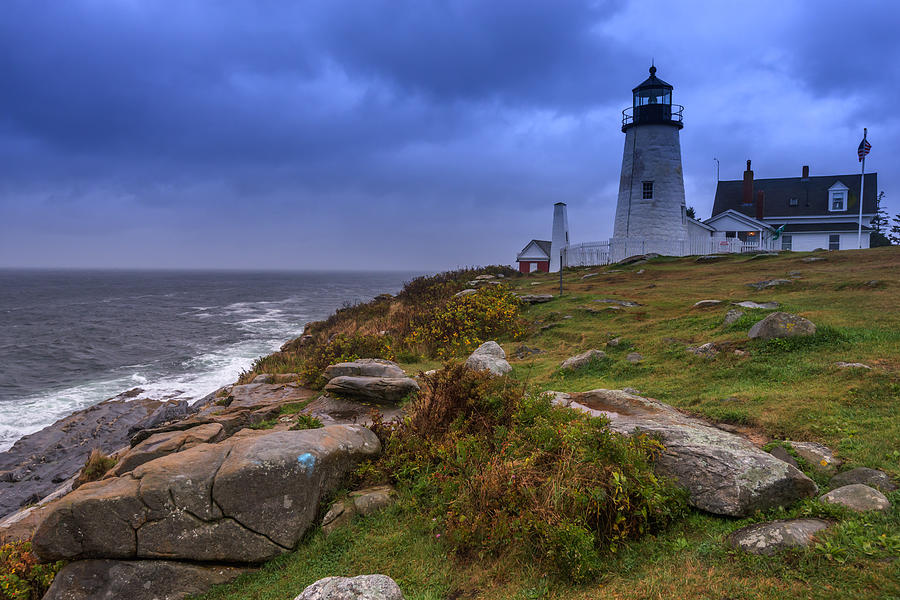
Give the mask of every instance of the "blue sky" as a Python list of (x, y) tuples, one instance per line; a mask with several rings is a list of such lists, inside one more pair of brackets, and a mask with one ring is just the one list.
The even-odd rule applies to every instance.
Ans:
[(864, 126), (873, 146), (866, 170), (877, 171), (889, 213), (900, 212), (900, 110), (896, 107), (900, 71), (899, 8), (888, 2), (650, 2), (500, 1), (195, 1), (5, 0), (0, 33), (0, 266), (187, 268), (384, 269), (436, 270), (465, 265), (510, 263), (528, 239), (549, 237), (553, 202), (568, 202), (572, 241), (601, 240), (611, 235), (624, 137), (620, 130), (621, 110), (631, 103), (630, 89), (645, 78), (652, 58), (661, 77), (675, 86), (674, 101), (686, 107), (681, 135), (687, 202), (708, 218), (715, 188), (714, 156), (720, 160), (722, 179), (739, 179), (749, 157), (757, 177), (796, 177), (807, 163), (813, 175), (859, 172), (855, 154)]

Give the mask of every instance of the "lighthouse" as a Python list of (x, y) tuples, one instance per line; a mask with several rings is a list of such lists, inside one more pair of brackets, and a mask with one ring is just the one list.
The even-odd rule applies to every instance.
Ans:
[(623, 111), (622, 130), (625, 134), (625, 142), (611, 251), (620, 257), (651, 252), (681, 256), (688, 236), (683, 175), (679, 132), (683, 126), (682, 117), (683, 107), (672, 103), (673, 86), (656, 77), (656, 67), (650, 66), (650, 77), (633, 89), (633, 105)]

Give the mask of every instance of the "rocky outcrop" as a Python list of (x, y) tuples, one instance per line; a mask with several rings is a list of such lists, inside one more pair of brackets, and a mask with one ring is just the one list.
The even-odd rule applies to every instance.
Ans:
[(850, 369), (848, 368), (856, 369), (871, 370), (870, 366), (863, 363), (855, 362), (849, 362), (839, 361), (835, 363), (836, 367), (844, 369)]
[(399, 587), (393, 579), (384, 575), (376, 574), (374, 575), (363, 575), (355, 577), (331, 577), (319, 580), (308, 587), (293, 600), (403, 600), (403, 595)]
[(592, 361), (606, 358), (606, 353), (600, 350), (592, 349), (571, 357), (565, 360), (560, 367), (563, 370), (575, 370), (588, 365)]
[(419, 390), (419, 385), (414, 379), (407, 377), (376, 377), (354, 376), (339, 376), (332, 379), (326, 384), (325, 389), (329, 393), (337, 396), (383, 403), (394, 403), (398, 402), (410, 394)]
[(24, 505), (35, 503), (55, 491), (63, 483), (78, 473), (93, 449), (98, 448), (106, 454), (110, 454), (128, 445), (129, 430), (165, 404), (156, 400), (133, 398), (127, 393), (74, 413), (37, 432), (20, 438), (8, 451), (0, 453), (0, 517), (13, 513)]
[(55, 503), (33, 537), (34, 552), (44, 560), (102, 558), (131, 559), (135, 558), (237, 563), (259, 563), (292, 549), (311, 524), (322, 496), (335, 489), (358, 460), (381, 451), (377, 436), (359, 425), (338, 425), (319, 429), (296, 431), (244, 431), (218, 444), (203, 444), (147, 462), (123, 476), (88, 483)]
[(635, 352), (631, 352), (626, 355), (626, 360), (633, 364), (637, 364), (643, 361), (644, 358), (642, 354)]
[(660, 474), (674, 478), (689, 492), (690, 501), (695, 507), (716, 514), (741, 517), (777, 506), (786, 506), (800, 499), (814, 495), (817, 490), (815, 483), (797, 469), (763, 451), (744, 438), (715, 428), (697, 419), (686, 416), (664, 403), (617, 390), (600, 389), (578, 394), (556, 394), (554, 401), (558, 405), (572, 407), (591, 415), (607, 417), (612, 430), (625, 434), (641, 431), (659, 436), (666, 449), (655, 464)]
[(360, 377), (395, 378), (404, 378), (408, 376), (397, 363), (388, 360), (373, 358), (365, 358), (347, 362), (339, 363), (327, 366), (324, 372), (324, 377), (329, 380), (342, 376)]
[(790, 280), (786, 279), (773, 279), (747, 284), (747, 285), (759, 291), (760, 290), (791, 284), (794, 283)]
[(728, 541), (735, 548), (749, 553), (763, 555), (771, 555), (783, 549), (808, 546), (813, 540), (815, 534), (828, 528), (830, 523), (817, 519), (790, 519), (756, 524), (737, 530), (729, 536)]
[(191, 595), (203, 593), (214, 585), (228, 582), (250, 569), (227, 566), (205, 566), (158, 560), (145, 561), (85, 560), (68, 564), (57, 574), (51, 587), (42, 600), (87, 600), (110, 599), (145, 600), (181, 600)]
[(780, 305), (776, 302), (766, 302), (760, 303), (752, 301), (743, 301), (741, 302), (732, 303), (735, 305), (743, 308), (754, 309), (759, 309), (772, 310), (778, 308)]
[(184, 430), (179, 430), (154, 434), (134, 447), (120, 455), (116, 464), (107, 475), (107, 477), (122, 475), (147, 462), (166, 455), (184, 450), (203, 443), (214, 443), (222, 440), (225, 436), (224, 428), (218, 423), (208, 423)]
[(528, 294), (518, 296), (519, 301), (523, 303), (530, 304), (537, 304), (549, 302), (553, 300), (554, 296), (550, 294)]
[(340, 500), (332, 504), (322, 521), (322, 530), (327, 534), (336, 529), (349, 523), (355, 515), (368, 515), (383, 509), (395, 503), (397, 495), (395, 490), (391, 486), (383, 485), (351, 492), (347, 499)]
[(890, 508), (891, 504), (887, 497), (878, 490), (863, 484), (851, 484), (831, 490), (819, 498), (822, 502), (838, 504), (857, 512), (878, 511), (884, 511)]
[(715, 343), (709, 342), (697, 347), (692, 346), (687, 348), (687, 352), (705, 358), (710, 359), (714, 358), (718, 355), (719, 351)]
[(768, 339), (812, 335), (816, 333), (816, 327), (811, 321), (799, 316), (783, 312), (774, 312), (752, 326), (747, 337), (754, 339)]
[(479, 371), (488, 371), (496, 376), (504, 375), (512, 370), (511, 366), (506, 360), (506, 356), (502, 347), (494, 341), (488, 341), (479, 346), (468, 358), (465, 363), (466, 367), (472, 370)]
[(404, 413), (401, 407), (390, 405), (379, 405), (375, 406), (341, 398), (332, 397), (326, 394), (319, 397), (305, 406), (300, 412), (311, 417), (318, 419), (323, 425), (346, 424), (358, 424), (369, 427), (374, 421), (374, 415), (378, 415), (381, 421), (387, 422), (401, 419)]
[(893, 482), (887, 474), (882, 471), (863, 467), (859, 467), (854, 469), (837, 474), (829, 482), (832, 487), (840, 487), (855, 484), (864, 484), (877, 489), (885, 493), (893, 492), (897, 489), (897, 485)]

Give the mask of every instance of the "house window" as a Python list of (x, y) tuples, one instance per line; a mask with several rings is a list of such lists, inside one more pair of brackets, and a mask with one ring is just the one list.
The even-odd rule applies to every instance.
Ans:
[(653, 181), (643, 181), (642, 184), (642, 195), (643, 199), (653, 199)]
[(789, 201), (789, 206), (794, 207), (799, 205), (799, 199), (797, 198), (790, 198)]
[(781, 245), (782, 250), (792, 250), (792, 235), (788, 234), (783, 234), (781, 240), (782, 240)]
[(832, 197), (831, 206), (831, 211), (840, 211), (844, 210), (844, 198), (843, 193), (833, 193)]
[(830, 212), (842, 211), (847, 210), (847, 201), (849, 190), (849, 188), (841, 182), (839, 181), (832, 186), (828, 190), (829, 195), (828, 208)]
[(840, 234), (829, 234), (829, 250), (840, 250)]

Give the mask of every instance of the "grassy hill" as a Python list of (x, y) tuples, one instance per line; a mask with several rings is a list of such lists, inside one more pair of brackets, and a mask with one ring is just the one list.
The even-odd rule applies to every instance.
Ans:
[[(552, 301), (522, 308), (523, 324), (499, 338), (514, 368), (511, 376), (527, 391), (555, 390), (568, 392), (627, 387), (743, 433), (760, 445), (783, 439), (824, 442), (850, 467), (868, 466), (900, 477), (900, 248), (879, 248), (865, 251), (789, 253), (776, 257), (729, 256), (715, 262), (662, 258), (622, 267), (570, 269), (563, 273), (563, 295), (559, 297), (559, 275), (544, 274), (505, 278), (507, 287), (518, 294), (555, 294)], [(416, 510), (410, 491), (402, 489), (399, 505), (327, 537), (315, 531), (297, 551), (266, 566), (261, 572), (205, 595), (204, 599), (248, 598), (288, 600), (319, 577), (380, 572), (396, 578), (407, 598), (731, 598), (900, 598), (900, 492), (889, 495), (895, 507), (886, 514), (853, 514), (811, 501), (744, 519), (724, 519), (694, 511), (664, 531), (616, 546), (605, 555), (603, 572), (591, 582), (577, 585), (550, 576), (535, 564), (514, 557), (454, 555), (442, 539), (436, 523)], [(767, 558), (736, 553), (722, 542), (726, 534), (753, 522), (802, 515), (826, 516), (836, 522), (814, 547)], [(396, 339), (409, 339), (415, 298), (401, 296), (346, 310), (311, 330), (318, 335), (396, 333)], [(772, 311), (734, 307), (733, 302), (778, 302), (780, 310), (808, 318), (819, 327), (815, 336), (767, 342), (747, 339), (748, 328)], [(413, 372), (441, 366), (429, 353), (397, 344), (395, 353), (404, 368)], [(286, 352), (259, 362), (256, 371), (297, 371), (306, 355)], [(577, 371), (559, 371), (562, 360), (595, 347), (608, 356)], [(466, 284), (448, 277), (442, 298), (429, 298), (428, 312)], [(686, 349), (714, 341), (719, 354), (707, 359)], [(791, 282), (758, 291), (746, 284), (782, 278)], [(726, 311), (736, 308), (745, 313), (736, 322), (723, 327)], [(838, 368), (838, 361), (864, 363), (872, 369)], [(698, 300), (723, 300), (713, 308), (692, 308)], [(631, 301), (639, 306), (623, 306), (598, 300)], [(643, 356), (636, 364), (625, 359), (633, 351)], [(811, 255), (825, 260), (805, 263)]]

